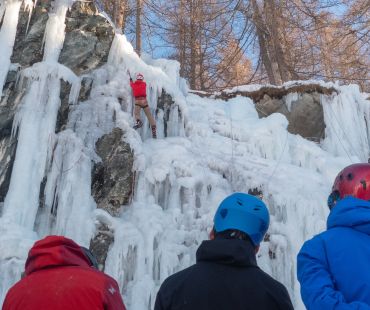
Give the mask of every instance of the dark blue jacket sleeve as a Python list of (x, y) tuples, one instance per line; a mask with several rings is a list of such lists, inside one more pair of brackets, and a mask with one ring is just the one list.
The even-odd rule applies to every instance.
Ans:
[(154, 310), (168, 310), (169, 308), (165, 306), (161, 290), (159, 290), (159, 292), (157, 294), (155, 302)]
[[(297, 259), (297, 271), (298, 277), (301, 287), (301, 294), (303, 302), (308, 310), (370, 310), (370, 305), (360, 302), (355, 302), (347, 303), (342, 293), (335, 288), (334, 281), (330, 273), (327, 259), (324, 242), (320, 236), (316, 236), (315, 238), (306, 242), (299, 253)], [(350, 281), (355, 279), (347, 279)]]

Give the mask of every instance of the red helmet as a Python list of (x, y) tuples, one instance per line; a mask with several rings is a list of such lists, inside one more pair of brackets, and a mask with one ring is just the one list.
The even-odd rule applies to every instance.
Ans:
[(136, 75), (136, 79), (139, 80), (143, 80), (144, 78), (143, 74), (139, 73)]
[(337, 176), (335, 180), (332, 188), (332, 192), (329, 197), (328, 204), (330, 209), (334, 206), (337, 201), (347, 196), (352, 196), (356, 198), (366, 200), (370, 200), (370, 164), (366, 163), (360, 163), (358, 164), (353, 164), (343, 169)]

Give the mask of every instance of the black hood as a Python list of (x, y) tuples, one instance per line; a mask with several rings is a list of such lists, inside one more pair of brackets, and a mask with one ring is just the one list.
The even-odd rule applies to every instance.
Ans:
[(213, 262), (221, 264), (236, 266), (257, 266), (255, 253), (255, 249), (251, 242), (247, 240), (229, 239), (215, 239), (213, 240), (203, 241), (198, 249), (196, 254), (197, 262), (207, 261), (208, 262)]

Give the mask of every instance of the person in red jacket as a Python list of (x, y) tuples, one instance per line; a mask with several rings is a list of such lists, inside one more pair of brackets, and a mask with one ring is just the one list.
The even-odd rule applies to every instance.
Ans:
[(25, 265), (25, 276), (10, 289), (7, 294), (2, 309), (5, 310), (38, 310), (42, 309), (63, 310), (97, 310), (99, 309), (126, 310), (125, 306), (123, 302), (117, 282), (112, 278), (96, 269), (93, 262), (89, 257), (91, 253), (85, 253), (86, 249), (82, 248), (72, 240), (61, 236), (49, 236), (36, 242), (30, 250)]
[(143, 75), (139, 72), (136, 77), (136, 81), (134, 83), (130, 75), (130, 83), (135, 100), (134, 116), (136, 120), (135, 129), (141, 128), (143, 124), (140, 117), (140, 113), (141, 109), (143, 109), (147, 117), (151, 127), (152, 131), (152, 137), (156, 139), (156, 123), (150, 111), (146, 97), (146, 84)]

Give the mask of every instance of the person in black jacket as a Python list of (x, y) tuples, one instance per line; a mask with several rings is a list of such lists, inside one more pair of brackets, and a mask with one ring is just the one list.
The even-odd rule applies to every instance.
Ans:
[(269, 225), (269, 213), (264, 203), (256, 197), (242, 193), (234, 193), (222, 201), (215, 215), (214, 222), (214, 227), (210, 235), (211, 240), (203, 241), (196, 253), (196, 264), (167, 278), (161, 286), (157, 295), (154, 310), (195, 310), (199, 309), (226, 310), (278, 310), (292, 310), (293, 306), (286, 288), (280, 283), (267, 274), (258, 267), (256, 261), (256, 254), (267, 230)]

